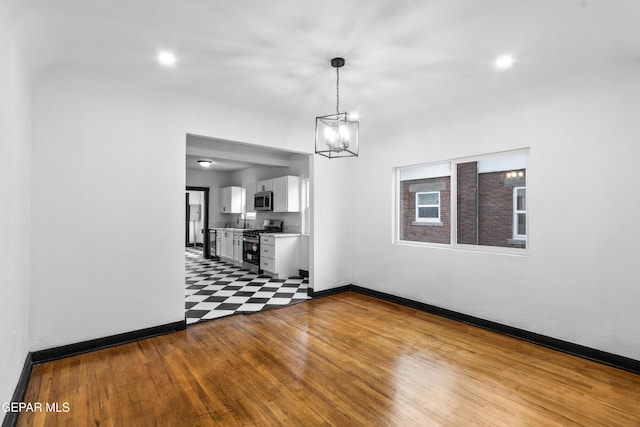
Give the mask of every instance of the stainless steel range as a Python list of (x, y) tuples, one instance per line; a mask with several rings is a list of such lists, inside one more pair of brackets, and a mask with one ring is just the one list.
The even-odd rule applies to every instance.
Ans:
[(262, 229), (246, 230), (243, 233), (242, 257), (243, 261), (243, 268), (244, 268), (256, 273), (260, 273), (259, 265), (260, 267), (260, 234), (265, 233), (279, 233), (283, 232), (283, 228), (284, 222), (281, 220), (264, 220)]

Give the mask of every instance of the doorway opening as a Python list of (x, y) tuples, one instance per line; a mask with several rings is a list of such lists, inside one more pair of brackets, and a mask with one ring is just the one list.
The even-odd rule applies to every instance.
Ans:
[[(210, 209), (198, 212), (198, 207), (190, 208), (197, 203), (191, 195), (185, 207), (185, 318), (187, 325), (231, 315), (251, 314), (310, 300), (310, 249), (311, 217), (310, 210), (312, 155), (252, 144), (191, 134), (186, 135), (186, 189), (201, 190), (204, 185), (210, 190), (211, 200), (201, 204)], [(251, 252), (263, 253), (265, 269), (258, 261), (260, 257), (253, 254), (245, 260), (245, 242), (265, 231), (266, 225), (272, 222), (283, 224), (280, 231), (282, 238), (263, 244), (272, 248), (261, 248), (259, 242)], [(270, 193), (279, 203), (268, 210), (256, 204), (256, 195), (262, 186), (262, 192)], [(203, 226), (196, 226), (201, 233), (201, 240), (189, 240), (188, 235), (193, 234), (194, 224), (188, 221), (191, 214), (195, 220), (206, 216)], [(208, 162), (206, 167), (201, 164), (204, 159)]]
[(209, 223), (209, 187), (201, 187), (187, 186), (185, 196), (185, 247), (197, 248), (201, 248), (203, 258), (211, 258)]

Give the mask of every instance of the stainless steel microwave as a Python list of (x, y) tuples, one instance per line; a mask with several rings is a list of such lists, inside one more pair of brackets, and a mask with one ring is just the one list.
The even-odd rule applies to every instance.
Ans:
[(272, 204), (273, 194), (270, 190), (265, 192), (259, 192), (255, 194), (254, 199), (254, 207), (256, 211), (270, 211), (273, 209)]

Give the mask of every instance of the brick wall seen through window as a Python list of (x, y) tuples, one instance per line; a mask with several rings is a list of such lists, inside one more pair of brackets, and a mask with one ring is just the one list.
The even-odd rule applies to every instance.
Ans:
[[(432, 165), (422, 165), (399, 168), (398, 227), (398, 240), (430, 243), (502, 247), (509, 248), (527, 248), (527, 215), (526, 206), (527, 154), (522, 152), (501, 155), (479, 156), (473, 161), (454, 161)], [(451, 223), (451, 208), (455, 209), (456, 217), (455, 228)], [(456, 179), (452, 189), (452, 173)]]

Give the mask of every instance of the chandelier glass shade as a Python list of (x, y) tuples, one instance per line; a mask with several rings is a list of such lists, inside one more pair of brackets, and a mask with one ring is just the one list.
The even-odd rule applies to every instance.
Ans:
[(315, 153), (329, 158), (348, 157), (357, 157), (359, 149), (359, 122), (351, 117), (345, 112), (343, 113), (339, 112), (339, 68), (345, 65), (345, 61), (341, 58), (335, 58), (331, 60), (331, 64), (336, 70), (336, 114), (321, 116), (316, 117)]

